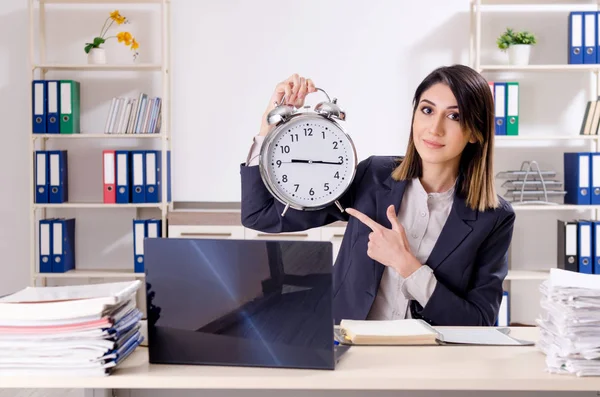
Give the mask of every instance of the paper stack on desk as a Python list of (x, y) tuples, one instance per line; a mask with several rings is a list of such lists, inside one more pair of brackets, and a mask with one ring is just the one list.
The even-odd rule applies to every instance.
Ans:
[(28, 287), (16, 293), (0, 299), (0, 375), (32, 375), (103, 376), (108, 375), (128, 356), (132, 353), (142, 340), (139, 328), (142, 314), (136, 307), (136, 293), (142, 283), (137, 281), (74, 286), (48, 287)]
[(542, 299), (541, 303), (542, 313), (537, 322), (540, 328), (540, 338), (537, 345), (546, 355), (547, 370), (552, 373), (573, 374), (580, 376), (600, 376), (600, 275), (579, 273), (558, 269), (551, 269), (550, 278), (541, 284)]

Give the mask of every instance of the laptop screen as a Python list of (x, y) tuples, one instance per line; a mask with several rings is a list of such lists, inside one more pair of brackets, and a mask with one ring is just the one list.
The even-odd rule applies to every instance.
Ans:
[(307, 368), (334, 368), (334, 323), (332, 309), (332, 246), (330, 242), (302, 241), (164, 238), (145, 239), (144, 256), (147, 287), (147, 303), (149, 358), (151, 363), (226, 365)]

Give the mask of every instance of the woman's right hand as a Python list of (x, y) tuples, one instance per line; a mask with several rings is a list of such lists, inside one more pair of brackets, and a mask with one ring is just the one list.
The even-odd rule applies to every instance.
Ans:
[(263, 115), (259, 135), (263, 136), (267, 135), (270, 130), (274, 128), (274, 125), (269, 125), (267, 119), (269, 112), (275, 108), (281, 102), (282, 98), (285, 98), (285, 104), (294, 106), (297, 108), (304, 106), (305, 97), (309, 93), (315, 92), (316, 88), (311, 79), (300, 76), (295, 73), (287, 79), (277, 84), (268, 106)]

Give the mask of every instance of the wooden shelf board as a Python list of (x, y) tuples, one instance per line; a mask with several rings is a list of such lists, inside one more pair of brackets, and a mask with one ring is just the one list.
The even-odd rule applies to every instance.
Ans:
[(62, 71), (160, 71), (163, 65), (159, 64), (103, 64), (99, 65), (87, 64), (36, 64), (32, 67), (36, 69), (40, 69)]
[(110, 270), (102, 270), (96, 269), (92, 270), (80, 269), (76, 269), (63, 273), (36, 273), (34, 277), (43, 278), (55, 278), (53, 279), (66, 278), (123, 278), (127, 277), (144, 278), (146, 274), (142, 273), (136, 273), (131, 270), (118, 269)]
[(33, 205), (36, 209), (47, 208), (74, 208), (89, 209), (96, 208), (100, 209), (109, 208), (160, 208), (163, 203), (136, 203), (120, 204), (98, 203), (72, 203), (50, 204), (37, 203)]
[(148, 133), (140, 134), (121, 134), (91, 133), (83, 133), (79, 134), (32, 134), (32, 138), (34, 139), (139, 139), (137, 138), (145, 139), (157, 139), (161, 138), (165, 136), (164, 134), (152, 134)]

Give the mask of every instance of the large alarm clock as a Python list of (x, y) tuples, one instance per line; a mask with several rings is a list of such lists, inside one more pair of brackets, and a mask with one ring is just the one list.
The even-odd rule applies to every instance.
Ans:
[(322, 209), (334, 203), (340, 211), (344, 211), (338, 200), (349, 188), (354, 178), (357, 165), (357, 157), (355, 147), (350, 137), (345, 131), (342, 124), (346, 119), (346, 114), (337, 103), (337, 99), (330, 100), (329, 96), (324, 90), (316, 88), (327, 96), (328, 101), (318, 103), (312, 110), (309, 105), (298, 109), (291, 105), (283, 104), (283, 99), (267, 116), (268, 123), (275, 126), (266, 136), (261, 148), (259, 165), (262, 180), (267, 188), (274, 197), (285, 205), (282, 215), (290, 208), (306, 211)]

